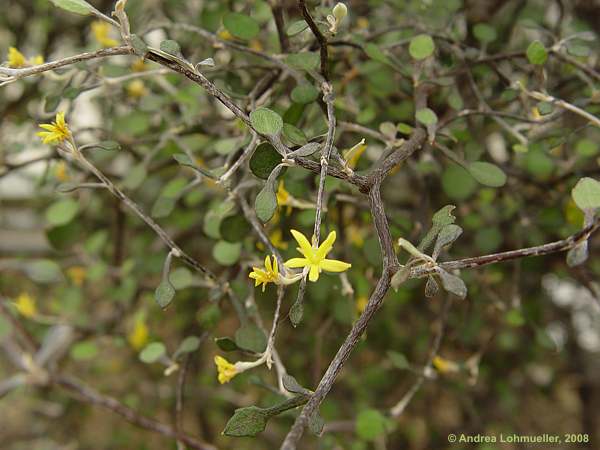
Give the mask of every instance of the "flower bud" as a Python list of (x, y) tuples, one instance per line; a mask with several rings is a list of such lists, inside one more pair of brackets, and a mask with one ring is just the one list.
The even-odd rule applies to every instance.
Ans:
[(340, 22), (344, 19), (347, 14), (347, 8), (345, 4), (340, 2), (336, 4), (332, 11), (333, 15), (339, 23)]

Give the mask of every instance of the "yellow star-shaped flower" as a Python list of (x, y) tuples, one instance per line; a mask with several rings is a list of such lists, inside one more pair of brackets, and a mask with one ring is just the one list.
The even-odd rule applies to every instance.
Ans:
[(145, 346), (148, 341), (149, 334), (149, 330), (147, 325), (143, 319), (138, 318), (135, 322), (133, 328), (129, 334), (127, 335), (127, 339), (132, 348), (139, 351)]
[(14, 47), (10, 47), (8, 51), (8, 66), (12, 68), (19, 68), (25, 66), (26, 62), (25, 56), (17, 49)]
[(118, 46), (119, 42), (109, 37), (110, 28), (110, 24), (100, 20), (92, 22), (91, 27), (94, 37), (98, 43), (104, 47), (111, 47)]
[(327, 254), (330, 252), (336, 239), (336, 235), (335, 230), (331, 232), (323, 243), (317, 248), (311, 245), (307, 238), (301, 233), (295, 230), (290, 230), (293, 236), (299, 244), (298, 250), (305, 258), (293, 258), (284, 263), (287, 268), (309, 268), (309, 280), (315, 283), (318, 279), (321, 271), (334, 272), (343, 272), (350, 268), (351, 264), (342, 261), (330, 259), (326, 259)]
[(41, 137), (44, 144), (53, 144), (62, 142), (67, 139), (71, 138), (71, 133), (65, 120), (64, 116), (64, 112), (58, 112), (55, 117), (55, 121), (50, 124), (42, 124), (38, 126), (43, 129), (48, 131), (38, 132), (37, 135)]
[(255, 281), (255, 288), (261, 284), (262, 284), (262, 290), (264, 293), (266, 285), (270, 282), (274, 283), (278, 283), (279, 275), (278, 264), (276, 259), (277, 258), (273, 257), (273, 263), (271, 263), (270, 256), (266, 256), (265, 261), (265, 268), (263, 269), (257, 267), (253, 267), (253, 271), (249, 274), (249, 278), (254, 279)]
[(34, 317), (37, 313), (37, 309), (35, 299), (27, 293), (21, 293), (18, 297), (14, 303), (14, 305), (18, 312), (25, 317), (29, 318)]
[(217, 368), (218, 374), (218, 380), (221, 385), (228, 382), (239, 373), (235, 365), (231, 363), (224, 358), (220, 356), (215, 356), (214, 361)]

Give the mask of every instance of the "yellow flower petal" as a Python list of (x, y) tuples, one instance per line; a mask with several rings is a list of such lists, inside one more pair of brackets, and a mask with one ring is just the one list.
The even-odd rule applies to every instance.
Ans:
[(18, 68), (22, 67), (26, 64), (26, 60), (23, 54), (19, 50), (14, 47), (10, 47), (8, 51), (8, 66), (12, 68)]
[(238, 373), (235, 365), (229, 362), (224, 358), (217, 355), (214, 359), (215, 364), (217, 368), (218, 374), (218, 379), (219, 383), (223, 384), (229, 382)]
[(36, 304), (35, 299), (25, 292), (20, 294), (14, 303), (14, 305), (19, 313), (25, 317), (30, 318), (37, 314), (37, 308)]
[(40, 128), (48, 131), (38, 132), (37, 135), (42, 138), (44, 144), (51, 143), (58, 143), (70, 138), (71, 137), (71, 133), (65, 120), (64, 112), (57, 112), (54, 123), (48, 124), (39, 124)]
[(316, 255), (317, 259), (323, 259), (331, 250), (336, 239), (336, 233), (335, 231), (331, 231), (325, 241), (324, 240), (317, 250)]
[(149, 335), (149, 331), (148, 327), (144, 321), (140, 319), (136, 320), (132, 331), (128, 334), (127, 339), (129, 343), (134, 350), (141, 350), (145, 346), (148, 341)]
[(94, 37), (98, 43), (105, 47), (112, 47), (118, 45), (118, 41), (109, 37), (110, 28), (110, 24), (100, 20), (92, 22), (91, 27)]
[(300, 232), (292, 229), (291, 233), (300, 246), (299, 250), (306, 258), (311, 254), (313, 250), (312, 246), (306, 237)]
[(44, 64), (44, 59), (42, 55), (38, 55), (36, 56), (30, 60), (30, 63), (33, 65), (39, 65)]
[(305, 258), (292, 258), (284, 263), (285, 267), (292, 268), (299, 268), (304, 267), (310, 264), (309, 260)]
[(330, 259), (325, 259), (320, 263), (320, 267), (324, 270), (330, 272), (341, 272), (345, 271), (351, 267), (351, 264), (342, 261)]
[(311, 282), (315, 282), (318, 280), (320, 272), (319, 267), (318, 265), (311, 265), (310, 268), (309, 275), (309, 279)]

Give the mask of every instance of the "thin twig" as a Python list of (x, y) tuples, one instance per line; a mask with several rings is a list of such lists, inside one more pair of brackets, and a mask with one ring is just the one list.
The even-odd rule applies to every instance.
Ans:
[(169, 425), (157, 421), (142, 415), (123, 404), (113, 397), (106, 396), (86, 385), (74, 378), (61, 375), (52, 376), (51, 382), (63, 388), (70, 394), (92, 405), (102, 407), (111, 411), (119, 415), (129, 422), (144, 429), (150, 430), (168, 437), (173, 438), (185, 444), (194, 449), (201, 450), (217, 450), (217, 448), (194, 437), (178, 431)]
[(126, 195), (107, 177), (80, 152), (76, 150), (77, 154), (75, 155), (74, 160), (87, 170), (94, 174), (106, 187), (112, 194), (120, 200), (150, 227), (170, 249), (172, 255), (179, 258), (193, 268), (205, 275), (214, 282), (217, 278), (212, 272), (182, 250), (160, 226), (156, 222), (143, 212), (143, 210), (132, 200)]
[(13, 79), (19, 79), (49, 71), (65, 66), (88, 60), (112, 56), (133, 54), (133, 49), (127, 46), (119, 46), (99, 50), (92, 52), (86, 52), (76, 55), (67, 57), (59, 60), (25, 68), (11, 68), (0, 66), (0, 73), (7, 75)]
[(305, 4), (305, 0), (298, 0), (298, 5), (304, 18), (312, 32), (316, 38), (320, 48), (320, 68), (321, 74), (326, 81), (329, 81), (328, 56), (328, 51), (327, 38), (323, 35), (318, 26), (313, 19)]

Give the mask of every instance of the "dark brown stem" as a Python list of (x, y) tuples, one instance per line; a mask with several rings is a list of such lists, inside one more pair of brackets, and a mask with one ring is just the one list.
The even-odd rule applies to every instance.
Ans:
[(312, 32), (315, 36), (319, 45), (320, 49), (321, 70), (321, 74), (326, 81), (329, 81), (328, 56), (328, 46), (326, 37), (322, 33), (313, 19), (305, 4), (305, 0), (298, 0), (298, 5), (304, 18)]
[(284, 17), (283, 12), (282, 0), (270, 0), (269, 2), (275, 22), (278, 34), (281, 50), (283, 53), (287, 53), (289, 46), (289, 41), (285, 29)]
[(391, 236), (380, 193), (380, 180), (371, 189), (369, 193), (370, 204), (375, 226), (383, 256), (383, 265), (382, 274), (372, 294), (364, 311), (354, 325), (323, 376), (317, 388), (288, 433), (282, 445), (280, 450), (295, 450), (309, 419), (316, 411), (330, 390), (338, 375), (365, 331), (370, 320), (380, 307), (390, 286), (391, 278), (399, 266), (394, 250)]

